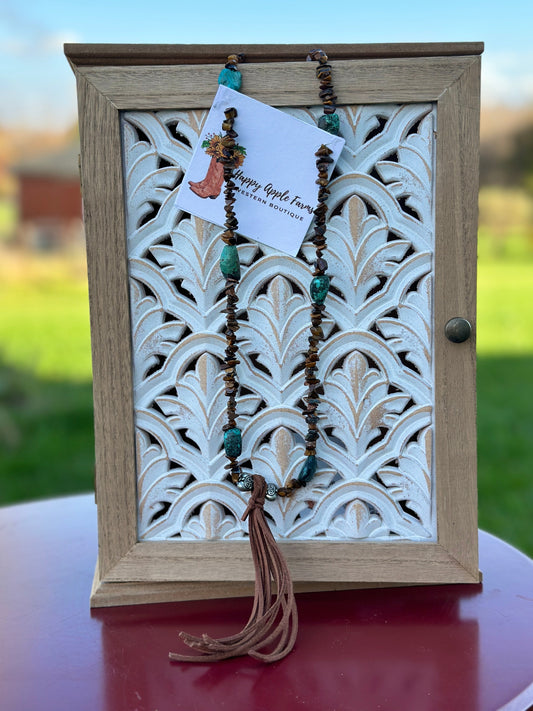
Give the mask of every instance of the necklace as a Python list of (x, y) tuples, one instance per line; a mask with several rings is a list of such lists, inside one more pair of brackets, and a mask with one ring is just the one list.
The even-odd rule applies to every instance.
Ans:
[[(238, 352), (237, 288), (241, 274), (237, 245), (238, 220), (234, 210), (235, 192), (234, 171), (239, 159), (234, 126), (238, 111), (231, 106), (224, 111), (222, 146), (222, 155), (218, 160), (223, 166), (225, 209), (226, 218), (221, 238), (224, 243), (220, 258), (220, 269), (225, 281), (226, 349), (223, 363), (227, 420), (223, 427), (224, 449), (232, 481), (241, 491), (252, 491), (243, 519), (249, 518), (249, 534), (256, 575), (254, 606), (249, 620), (241, 633), (218, 641), (205, 635), (200, 638), (181, 632), (180, 637), (189, 646), (201, 652), (203, 656), (187, 656), (170, 652), (170, 659), (177, 661), (215, 661), (244, 654), (269, 662), (277, 661), (287, 655), (294, 646), (297, 630), (297, 613), (290, 573), (266, 521), (263, 510), (264, 500), (290, 496), (296, 490), (307, 485), (317, 472), (318, 409), (324, 390), (318, 375), (319, 344), (324, 338), (322, 323), (325, 301), (330, 285), (327, 260), (323, 257), (326, 246), (326, 201), (329, 194), (328, 177), (332, 151), (324, 143), (316, 152), (318, 195), (314, 216), (312, 241), (316, 250), (313, 274), (309, 289), (311, 304), (310, 334), (305, 359), (304, 383), (307, 388), (302, 413), (308, 428), (305, 438), (305, 460), (297, 478), (280, 487), (271, 482), (266, 483), (263, 476), (244, 474), (238, 460), (242, 452), (242, 433), (236, 422), (238, 382), (237, 378)], [(318, 61), (316, 73), (320, 83), (320, 96), (325, 110), (318, 122), (319, 127), (334, 135), (339, 135), (339, 124), (328, 56), (321, 50), (315, 48), (306, 59)], [(243, 55), (230, 55), (219, 77), (219, 83), (236, 90), (240, 90), (242, 78), (237, 66), (244, 59)], [(271, 602), (271, 579), (277, 586), (275, 602)], [(266, 653), (259, 651), (269, 645), (275, 648)]]
[[(220, 259), (221, 271), (226, 280), (225, 290), (226, 298), (226, 357), (223, 364), (227, 401), (227, 422), (224, 426), (224, 448), (233, 483), (241, 490), (250, 491), (254, 488), (252, 476), (242, 473), (238, 459), (242, 450), (242, 434), (236, 423), (236, 395), (238, 388), (236, 372), (238, 349), (236, 331), (239, 327), (236, 317), (238, 298), (235, 289), (240, 279), (240, 267), (236, 243), (238, 221), (233, 208), (235, 201), (235, 185), (233, 175), (237, 156), (235, 154), (237, 134), (234, 129), (234, 123), (237, 113), (233, 107), (225, 110), (225, 121), (221, 124), (225, 134), (222, 140), (223, 156), (220, 160), (224, 167), (226, 221), (222, 239), (225, 244)], [(329, 194), (328, 183), (328, 168), (332, 162), (330, 149), (323, 144), (315, 154), (318, 174), (318, 204), (314, 211), (314, 225), (312, 241), (316, 249), (313, 277), (310, 286), (310, 296), (312, 304), (309, 343), (305, 358), (305, 386), (309, 389), (303, 399), (306, 406), (302, 412), (307, 425), (305, 460), (297, 479), (291, 479), (286, 486), (278, 488), (274, 483), (267, 483), (266, 498), (273, 501), (277, 496), (284, 497), (290, 496), (294, 490), (307, 485), (314, 477), (317, 469), (316, 446), (319, 435), (317, 409), (324, 389), (318, 377), (319, 344), (324, 338), (322, 323), (325, 299), (329, 289), (330, 278), (326, 273), (328, 265), (323, 256), (326, 245), (326, 201)], [(324, 105), (324, 115), (319, 118), (318, 126), (335, 135), (339, 134), (339, 124), (331, 75), (331, 66), (327, 63), (328, 57), (322, 50), (312, 50), (307, 59), (319, 61), (316, 73), (320, 83), (320, 96)], [(231, 55), (219, 78), (219, 82), (232, 88), (241, 86), (241, 76), (236, 63), (242, 60), (242, 55)]]

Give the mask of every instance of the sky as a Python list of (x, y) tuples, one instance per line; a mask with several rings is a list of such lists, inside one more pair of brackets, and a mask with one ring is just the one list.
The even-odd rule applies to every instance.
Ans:
[(208, 44), (299, 43), (319, 46), (334, 43), (435, 42), (485, 41), (485, 52), (482, 59), (482, 102), (484, 106), (504, 104), (518, 106), (533, 104), (533, 51), (531, 42), (533, 4), (531, 0), (486, 1), (450, 0), (443, 2), (412, 0), (408, 2), (341, 0), (276, 0), (223, 2), (210, 0), (153, 2), (100, 0), (75, 1), (55, 0), (0, 0), (0, 127), (23, 127), (33, 130), (64, 130), (76, 122), (75, 80), (63, 52), (63, 42), (96, 43), (145, 43)]

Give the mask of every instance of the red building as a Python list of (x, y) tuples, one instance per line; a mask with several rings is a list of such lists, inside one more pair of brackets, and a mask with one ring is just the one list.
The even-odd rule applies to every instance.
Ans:
[(26, 247), (40, 249), (56, 249), (74, 245), (83, 241), (82, 205), (78, 165), (80, 145), (76, 142), (60, 149), (23, 160), (14, 167), (14, 172), (19, 181), (19, 223), (17, 242)]

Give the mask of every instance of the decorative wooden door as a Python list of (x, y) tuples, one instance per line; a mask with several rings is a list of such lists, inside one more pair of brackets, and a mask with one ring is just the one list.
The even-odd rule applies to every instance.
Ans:
[[(340, 101), (341, 134), (347, 141), (330, 183), (327, 257), (332, 278), (320, 365), (325, 392), (320, 412), (319, 469), (312, 485), (267, 505), (273, 529), (282, 544), (295, 579), (310, 587), (364, 583), (471, 582), (478, 579), (476, 546), (474, 337), (454, 344), (444, 336), (445, 325), (456, 316), (475, 324), (475, 255), (479, 44), (374, 48), (351, 46), (328, 47)], [(225, 403), (221, 366), (224, 351), (223, 280), (218, 269), (221, 228), (176, 209), (176, 197), (216, 88), (217, 66), (233, 48), (115, 48), (112, 62), (95, 48), (73, 45), (66, 50), (78, 77), (94, 344), (100, 558), (93, 604), (233, 593), (252, 573), (245, 546), (246, 526), (240, 519), (247, 496), (227, 481), (221, 434)], [(313, 254), (309, 244), (295, 258), (243, 238), (238, 246), (243, 275), (239, 286), (240, 406), (245, 465), (281, 486), (298, 472), (304, 458), (304, 422), (300, 413), (309, 313), (308, 289)], [(295, 59), (305, 56), (305, 48), (247, 47), (243, 91), (314, 125), (319, 114), (313, 68)]]

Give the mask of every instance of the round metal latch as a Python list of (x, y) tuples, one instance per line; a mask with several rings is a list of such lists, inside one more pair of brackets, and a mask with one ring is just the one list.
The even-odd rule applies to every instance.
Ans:
[(472, 327), (469, 321), (460, 317), (455, 317), (448, 321), (445, 326), (445, 334), (448, 340), (454, 343), (461, 343), (467, 340), (471, 335), (472, 331)]

